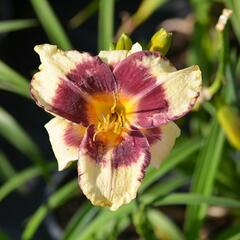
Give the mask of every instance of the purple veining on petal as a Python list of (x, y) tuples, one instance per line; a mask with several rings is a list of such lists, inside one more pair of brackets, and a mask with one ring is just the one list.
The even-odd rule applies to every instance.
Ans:
[(166, 122), (166, 114), (169, 108), (169, 104), (164, 95), (164, 91), (163, 86), (159, 85), (142, 98), (138, 103), (138, 109), (136, 112), (138, 115), (138, 124), (143, 127), (155, 127)]
[(109, 66), (103, 62), (100, 58), (96, 56), (97, 57), (91, 57), (91, 59), (87, 61), (82, 62), (76, 65), (76, 68), (71, 70), (68, 74), (67, 77), (70, 81), (77, 85), (81, 90), (91, 95), (92, 94), (102, 92), (112, 92), (116, 90), (116, 81)]
[(161, 141), (161, 135), (162, 133), (160, 128), (158, 127), (159, 128), (155, 128), (143, 129), (141, 130), (147, 139), (149, 144), (151, 145), (158, 141)]
[(141, 167), (141, 174), (138, 178), (138, 182), (139, 181), (141, 182), (143, 179), (145, 175), (146, 170), (148, 166), (150, 163), (151, 159), (151, 155), (150, 151), (147, 151), (144, 158), (144, 162), (142, 166)]
[(65, 129), (64, 136), (64, 142), (68, 145), (72, 146), (79, 147), (83, 138), (83, 134), (77, 129), (79, 127), (74, 127), (74, 125), (73, 124), (69, 124), (69, 126)]
[(37, 96), (34, 92), (32, 85), (30, 86), (30, 90), (33, 97), (39, 106), (44, 107), (48, 111), (58, 115), (71, 121), (76, 123), (80, 123), (86, 127), (90, 124), (87, 114), (87, 103), (93, 94), (101, 93), (105, 93), (109, 94), (116, 90), (116, 81), (112, 72), (108, 65), (101, 61), (100, 57), (92, 57), (86, 53), (85, 56), (79, 59), (79, 64), (76, 65), (76, 68), (72, 69), (67, 75), (63, 77), (58, 79), (58, 85), (56, 89), (55, 94), (51, 102), (44, 102), (44, 99), (41, 99), (41, 96)]
[(165, 96), (164, 90), (163, 86), (157, 85), (156, 76), (152, 75), (150, 69), (141, 64), (143, 57), (150, 57), (163, 58), (158, 52), (141, 51), (133, 54), (128, 57), (119, 63), (114, 70), (114, 74), (118, 82), (120, 87), (120, 91), (130, 95), (133, 97), (140, 96), (138, 103), (137, 110), (130, 114), (137, 114), (137, 125), (147, 128), (151, 127), (152, 128), (164, 123), (169, 120), (166, 119), (166, 114), (169, 108), (169, 104)]
[(132, 131), (125, 135), (123, 138), (122, 142), (116, 146), (113, 150), (113, 160), (112, 158), (114, 168), (117, 168), (121, 166), (129, 166), (134, 163), (138, 161), (139, 157), (141, 157), (142, 153), (147, 150), (148, 150), (149, 146), (149, 145), (146, 139), (142, 133), (138, 130), (139, 131)]
[(149, 69), (142, 65), (141, 64), (142, 59), (145, 57), (152, 56), (161, 57), (161, 55), (155, 52), (144, 51), (140, 51), (133, 54), (132, 54), (126, 58), (116, 65), (113, 72), (118, 82), (120, 89), (121, 90), (131, 95), (136, 95), (149, 88), (156, 83), (156, 78), (151, 73), (150, 75)]
[(116, 83), (113, 75), (109, 67), (104, 63), (97, 57), (91, 57), (89, 61), (84, 61), (78, 64), (75, 69), (71, 70), (69, 74), (67, 75), (65, 80), (60, 83), (57, 89), (56, 94), (53, 101), (53, 107), (55, 110), (54, 112), (60, 115), (65, 118), (77, 123), (81, 123), (86, 127), (90, 124), (88, 120), (86, 104), (87, 104), (87, 99), (93, 94), (104, 92), (113, 92), (116, 88)]
[(88, 126), (88, 122), (86, 108), (86, 101), (82, 97), (79, 92), (73, 89), (68, 82), (69, 81), (61, 81), (58, 86), (55, 96), (52, 102), (52, 109), (51, 111), (69, 120), (77, 123), (81, 123), (85, 126)]
[[(81, 146), (83, 152), (85, 151), (90, 157), (92, 159), (98, 164), (104, 164), (108, 161), (112, 161), (112, 167), (116, 169), (120, 167), (126, 166), (130, 166), (138, 161), (142, 154), (144, 155), (144, 162), (143, 171), (150, 162), (150, 158), (149, 145), (147, 140), (143, 134), (138, 130), (131, 131), (129, 134), (124, 134), (122, 141), (118, 144), (113, 147), (110, 147), (99, 141), (93, 140), (94, 130), (94, 126), (90, 126), (87, 131), (86, 135), (82, 141)], [(107, 158), (110, 156), (107, 153), (111, 150), (111, 158)]]
[(81, 148), (83, 148), (83, 151), (86, 151), (90, 157), (92, 159), (98, 164), (104, 164), (106, 160), (104, 157), (107, 151), (107, 146), (105, 145), (101, 142), (96, 140), (94, 141), (93, 139), (95, 131), (95, 127), (96, 126), (93, 125), (89, 126), (83, 139), (81, 144)]

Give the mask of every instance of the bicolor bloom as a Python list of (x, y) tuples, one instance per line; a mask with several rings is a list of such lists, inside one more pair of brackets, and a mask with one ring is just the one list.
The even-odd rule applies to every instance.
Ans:
[(115, 210), (135, 198), (146, 169), (150, 162), (157, 167), (174, 145), (175, 139), (179, 136), (180, 131), (176, 124), (172, 121), (181, 117), (191, 110), (199, 94), (201, 83), (201, 73), (197, 65), (179, 71), (165, 58), (161, 56), (159, 52), (142, 51), (139, 44), (135, 44), (131, 50), (101, 51), (98, 56), (92, 56), (87, 53), (81, 53), (77, 51), (60, 51), (56, 46), (46, 44), (35, 47), (35, 51), (39, 54), (41, 62), (39, 70), (33, 77), (31, 84), (31, 93), (37, 104), (56, 116), (46, 124), (53, 150), (58, 161), (59, 170), (66, 168), (73, 161), (78, 160), (79, 185), (86, 196), (94, 205), (108, 206), (111, 210)]

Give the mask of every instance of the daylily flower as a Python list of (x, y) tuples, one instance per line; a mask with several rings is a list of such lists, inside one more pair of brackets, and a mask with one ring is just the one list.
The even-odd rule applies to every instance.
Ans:
[(108, 206), (111, 210), (115, 210), (135, 198), (146, 169), (150, 162), (157, 167), (174, 145), (175, 139), (179, 136), (180, 131), (176, 124), (172, 121), (181, 117), (191, 110), (200, 92), (201, 80), (201, 73), (197, 65), (179, 71), (164, 57), (158, 52), (142, 51), (140, 44), (135, 44), (130, 51), (125, 50), (101, 51), (98, 56), (92, 56), (87, 53), (81, 53), (77, 51), (60, 51), (56, 46), (45, 44), (34, 47), (35, 51), (39, 54), (41, 62), (40, 71), (35, 74), (31, 82), (31, 93), (37, 104), (55, 116), (46, 126), (54, 152), (58, 162), (59, 170), (68, 167), (72, 161), (78, 160), (79, 185), (86, 196), (94, 205)]

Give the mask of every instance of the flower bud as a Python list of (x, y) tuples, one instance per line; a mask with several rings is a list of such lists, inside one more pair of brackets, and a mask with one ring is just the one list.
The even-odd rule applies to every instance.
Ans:
[(151, 39), (149, 45), (149, 50), (152, 51), (159, 51), (162, 55), (166, 55), (167, 51), (168, 52), (171, 42), (172, 37), (172, 33), (167, 32), (164, 28), (162, 28), (154, 34)]
[(122, 34), (119, 38), (116, 44), (116, 48), (114, 49), (119, 50), (130, 50), (132, 46), (132, 41), (130, 37), (124, 33), (122, 33)]
[(236, 148), (236, 149), (240, 149), (240, 116), (239, 116), (234, 108), (230, 106), (224, 106), (218, 109), (217, 116), (219, 121), (221, 125), (230, 144)]

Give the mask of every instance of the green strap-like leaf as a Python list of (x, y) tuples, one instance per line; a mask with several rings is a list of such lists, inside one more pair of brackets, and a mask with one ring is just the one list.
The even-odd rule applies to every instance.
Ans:
[(0, 174), (2, 179), (7, 180), (11, 178), (15, 175), (16, 172), (14, 168), (5, 154), (0, 150)]
[(69, 26), (72, 28), (76, 28), (78, 27), (94, 14), (97, 12), (98, 8), (98, 1), (100, 0), (92, 0), (82, 9), (74, 16), (69, 20)]
[(99, 0), (99, 10), (98, 29), (98, 50), (109, 50), (109, 48), (112, 42), (113, 34), (114, 11), (114, 0)]
[[(0, 187), (0, 202), (4, 200), (9, 194), (15, 190), (19, 189), (20, 187), (33, 178), (40, 176), (42, 173), (40, 168), (38, 167), (33, 167), (26, 169), (21, 172), (17, 174), (12, 176), (12, 178), (10, 179), (4, 184)], [(55, 166), (55, 164), (49, 164), (47, 167), (50, 169), (54, 168)]]
[(150, 204), (157, 199), (177, 189), (185, 184), (188, 180), (188, 178), (184, 176), (174, 176), (170, 179), (166, 179), (160, 182), (147, 190), (143, 193), (139, 199), (142, 204), (146, 205)]
[(34, 19), (26, 19), (16, 20), (17, 19), (13, 20), (0, 21), (0, 33), (15, 31), (24, 29), (34, 27), (38, 25), (38, 22)]
[(30, 98), (29, 89), (29, 83), (26, 78), (7, 65), (2, 61), (0, 59), (0, 91), (1, 89), (13, 92), (21, 95), (25, 97)]
[(195, 152), (202, 146), (202, 142), (200, 138), (195, 138), (197, 139), (192, 139), (186, 140), (174, 147), (173, 151), (170, 154), (164, 161), (161, 165), (159, 169), (152, 168), (148, 170), (148, 171), (145, 177), (141, 186), (140, 192), (142, 192), (155, 181), (165, 174), (166, 173), (171, 170), (186, 159)]
[[(213, 188), (215, 179), (217, 174), (222, 151), (224, 143), (224, 134), (218, 123), (216, 119), (213, 119), (208, 137), (205, 142), (204, 146), (201, 151), (197, 160), (197, 164), (196, 164), (193, 176), (193, 180), (191, 190), (193, 193), (197, 193), (201, 194), (206, 197), (211, 195)], [(197, 239), (201, 225), (205, 216), (207, 208), (206, 204), (198, 206), (188, 206), (186, 214), (186, 220), (185, 224), (186, 234), (188, 237), (188, 239)]]
[(4, 138), (5, 139), (16, 148), (40, 167), (46, 176), (48, 175), (48, 172), (44, 163), (42, 154), (40, 150), (30, 137), (25, 131), (11, 115), (2, 108), (0, 106), (0, 136)]
[(30, 1), (35, 12), (38, 17), (38, 18), (44, 29), (49, 38), (52, 43), (58, 45), (62, 50), (72, 49), (72, 46), (64, 30), (54, 12), (47, 0), (32, 0)]
[(67, 226), (66, 231), (65, 229), (63, 240), (73, 240), (77, 239), (79, 235), (85, 228), (88, 224), (91, 224), (91, 221), (96, 214), (99, 210), (100, 209), (95, 207), (89, 202), (88, 202), (84, 204), (74, 215)]
[(162, 199), (156, 201), (153, 205), (156, 206), (176, 205), (200, 205), (205, 204), (210, 205), (227, 207), (232, 208), (240, 208), (240, 201), (232, 199), (221, 197), (209, 196), (205, 196), (200, 194), (194, 193), (175, 193), (162, 198)]
[(159, 211), (154, 209), (149, 209), (147, 212), (148, 217), (153, 226), (153, 227), (155, 234), (158, 238), (159, 239), (167, 239), (182, 240), (184, 239), (183, 235), (176, 225), (175, 225), (173, 221), (170, 220), (166, 215)]
[(232, 10), (233, 10), (233, 14), (230, 19), (232, 23), (234, 30), (235, 33), (239, 43), (240, 43), (240, 31), (239, 27), (240, 15), (240, 4), (239, 0), (226, 0), (224, 1), (226, 5), (226, 6)]
[(23, 240), (28, 240), (32, 239), (33, 236), (41, 223), (50, 211), (59, 206), (65, 203), (65, 202), (80, 193), (79, 192), (79, 191), (76, 178), (62, 187), (58, 190), (48, 199), (47, 203), (40, 206), (30, 219), (27, 224), (26, 228), (24, 229), (23, 236)]
[(85, 240), (90, 240), (92, 235), (100, 230), (103, 230), (109, 227), (108, 223), (114, 220), (122, 219), (123, 217), (128, 215), (137, 209), (134, 201), (130, 203), (130, 204), (122, 206), (121, 208), (114, 212), (112, 212), (109, 210), (105, 209), (101, 210), (100, 214), (94, 218), (91, 222), (83, 231), (79, 233), (78, 238), (78, 239)]

